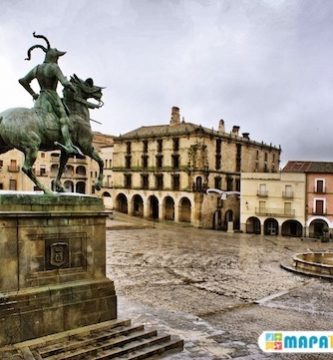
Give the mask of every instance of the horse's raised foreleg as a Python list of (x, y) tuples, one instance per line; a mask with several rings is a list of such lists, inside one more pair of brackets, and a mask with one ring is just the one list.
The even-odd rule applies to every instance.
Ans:
[(25, 156), (25, 160), (23, 165), (22, 170), (35, 184), (38, 188), (42, 190), (45, 194), (52, 195), (53, 195), (52, 191), (50, 190), (46, 187), (39, 181), (35, 175), (32, 170), (32, 167), (36, 160), (38, 152), (37, 148), (29, 148), (24, 151)]
[(56, 179), (55, 184), (55, 188), (57, 192), (65, 192), (65, 188), (62, 186), (61, 181), (61, 177), (65, 169), (65, 167), (69, 158), (68, 154), (64, 151), (61, 151), (60, 161), (59, 168)]

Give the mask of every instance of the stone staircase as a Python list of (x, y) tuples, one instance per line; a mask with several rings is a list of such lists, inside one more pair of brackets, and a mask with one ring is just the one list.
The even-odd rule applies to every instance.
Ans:
[(171, 353), (182, 351), (183, 347), (183, 340), (173, 338), (169, 335), (158, 334), (156, 330), (146, 330), (143, 325), (132, 325), (130, 320), (113, 320), (80, 328), (62, 333), (56, 334), (14, 345), (10, 357), (10, 351), (4, 352), (0, 352), (0, 359), (13, 359), (15, 351), (15, 358), (29, 360), (95, 360), (118, 359), (144, 359), (152, 357), (157, 358), (161, 358)]

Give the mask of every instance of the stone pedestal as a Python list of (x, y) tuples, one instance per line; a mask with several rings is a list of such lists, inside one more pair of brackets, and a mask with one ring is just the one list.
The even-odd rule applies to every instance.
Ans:
[(116, 296), (113, 282), (106, 278), (105, 271), (106, 266), (105, 221), (107, 215), (104, 211), (102, 200), (94, 197), (75, 195), (63, 195), (49, 196), (36, 194), (14, 193), (16, 194), (0, 194), (0, 346), (104, 321), (117, 318)]

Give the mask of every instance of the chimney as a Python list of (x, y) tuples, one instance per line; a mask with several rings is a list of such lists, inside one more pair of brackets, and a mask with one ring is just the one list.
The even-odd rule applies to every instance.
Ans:
[(171, 114), (170, 125), (176, 125), (180, 124), (180, 111), (179, 107), (173, 106), (171, 110)]
[(224, 120), (222, 119), (219, 121), (218, 132), (223, 133), (225, 132), (225, 127)]
[(234, 125), (232, 129), (232, 135), (236, 137), (238, 136), (240, 127), (235, 125)]
[(242, 132), (242, 135), (244, 139), (249, 139), (247, 140), (251, 139), (249, 137), (250, 134), (248, 132), (244, 132), (243, 134)]

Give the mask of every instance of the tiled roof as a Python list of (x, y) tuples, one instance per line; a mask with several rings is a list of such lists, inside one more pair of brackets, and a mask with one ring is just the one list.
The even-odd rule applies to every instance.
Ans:
[(333, 162), (308, 161), (289, 161), (283, 169), (282, 172), (292, 172), (311, 173), (333, 173)]
[(119, 137), (122, 138), (130, 138), (137, 137), (142, 138), (152, 136), (156, 136), (173, 135), (191, 133), (197, 130), (202, 130), (202, 131), (211, 133), (214, 131), (207, 128), (201, 127), (203, 126), (191, 123), (185, 122), (175, 125), (163, 125), (143, 126), (124, 134)]
[(118, 140), (143, 139), (151, 137), (174, 136), (178, 136), (190, 134), (195, 133), (200, 133), (217, 136), (244, 142), (252, 144), (259, 145), (266, 148), (272, 149), (276, 149), (281, 150), (281, 148), (271, 145), (273, 144), (268, 145), (263, 142), (260, 143), (253, 140), (247, 139), (243, 137), (231, 135), (230, 133), (222, 132), (199, 125), (188, 122), (180, 122), (182, 123), (171, 125), (167, 124), (163, 125), (143, 126), (119, 136), (115, 138), (115, 142)]

